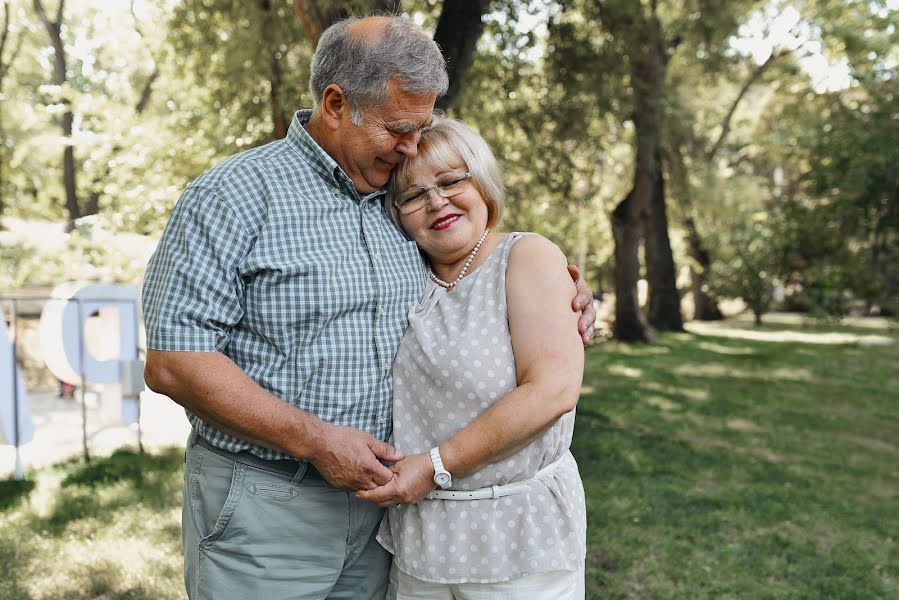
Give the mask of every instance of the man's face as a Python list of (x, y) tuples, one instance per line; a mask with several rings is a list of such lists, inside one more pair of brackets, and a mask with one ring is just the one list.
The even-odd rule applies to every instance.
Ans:
[(414, 157), (417, 153), (417, 147), (422, 129), (431, 123), (436, 95), (419, 96), (402, 91), (394, 80), (389, 85), (389, 95), (384, 104), (370, 108), (364, 112), (362, 126), (356, 125), (350, 120), (350, 112), (348, 104), (342, 116), (338, 134), (339, 156), (334, 157), (350, 178), (358, 192), (364, 194), (374, 192), (386, 184), (394, 167), (405, 157)]

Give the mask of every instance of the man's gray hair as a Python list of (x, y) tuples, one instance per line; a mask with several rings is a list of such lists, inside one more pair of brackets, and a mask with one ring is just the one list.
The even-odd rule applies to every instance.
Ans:
[(424, 30), (407, 17), (389, 16), (380, 38), (373, 41), (352, 31), (352, 27), (360, 19), (348, 18), (333, 24), (321, 36), (311, 62), (310, 89), (313, 96), (313, 108), (318, 109), (326, 87), (333, 82), (341, 87), (351, 109), (351, 120), (357, 125), (361, 125), (364, 111), (387, 101), (389, 79), (395, 78), (404, 92), (419, 95), (435, 94), (439, 97), (446, 93), (448, 84), (445, 61), (438, 46)]

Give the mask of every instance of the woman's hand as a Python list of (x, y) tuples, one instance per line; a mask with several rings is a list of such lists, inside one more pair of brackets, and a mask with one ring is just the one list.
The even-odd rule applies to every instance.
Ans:
[(433, 480), (434, 470), (429, 454), (423, 453), (409, 456), (393, 465), (391, 469), (394, 473), (394, 477), (386, 484), (370, 490), (361, 490), (356, 493), (357, 497), (386, 508), (401, 504), (413, 504), (418, 502), (429, 492), (435, 489), (436, 485)]

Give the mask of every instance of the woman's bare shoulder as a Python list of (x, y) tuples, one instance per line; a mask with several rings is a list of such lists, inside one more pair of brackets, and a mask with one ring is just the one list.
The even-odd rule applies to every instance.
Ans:
[(534, 266), (551, 267), (556, 265), (567, 266), (567, 261), (565, 256), (555, 243), (540, 234), (528, 233), (516, 241), (510, 252), (509, 259), (509, 266)]

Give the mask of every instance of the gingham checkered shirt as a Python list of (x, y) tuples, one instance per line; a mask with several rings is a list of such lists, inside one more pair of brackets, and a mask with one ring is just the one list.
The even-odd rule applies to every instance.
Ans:
[[(167, 351), (222, 352), (263, 388), (283, 400), (330, 423), (358, 428), (386, 441), (391, 435), (392, 392), (391, 365), (407, 323), (408, 308), (422, 296), (426, 278), (419, 251), (384, 214), (382, 191), (360, 196), (343, 170), (302, 128), (312, 111), (297, 111), (286, 138), (228, 158), (191, 183), (178, 201), (144, 278), (143, 299), (148, 348)], [(264, 459), (279, 459), (287, 456), (224, 434), (187, 411), (194, 430), (215, 445), (234, 452), (248, 449)]]

